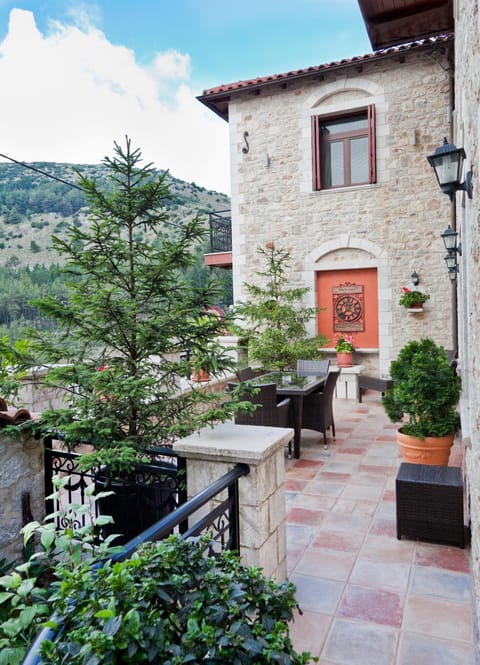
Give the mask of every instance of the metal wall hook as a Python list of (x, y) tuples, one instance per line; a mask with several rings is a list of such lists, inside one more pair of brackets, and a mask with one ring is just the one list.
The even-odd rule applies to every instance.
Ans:
[(242, 147), (242, 151), (245, 155), (246, 154), (249, 152), (249, 144), (247, 140), (247, 138), (249, 135), (248, 131), (244, 131), (243, 136), (244, 141), (246, 146)]

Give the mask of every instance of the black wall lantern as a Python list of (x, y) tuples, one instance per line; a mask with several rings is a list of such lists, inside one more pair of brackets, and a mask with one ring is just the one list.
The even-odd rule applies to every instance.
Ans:
[(441, 234), (447, 254), (444, 258), (447, 266), (449, 278), (452, 281), (456, 280), (459, 270), (457, 256), (462, 254), (461, 250), (461, 246), (458, 242), (458, 233), (449, 225), (447, 229)]
[(444, 138), (442, 146), (438, 147), (433, 154), (427, 157), (428, 163), (433, 167), (442, 192), (448, 195), (452, 202), (455, 191), (461, 190), (466, 191), (469, 198), (472, 198), (472, 171), (467, 172), (464, 183), (460, 182), (462, 174), (464, 160), (466, 156), (463, 148), (456, 148), (456, 146), (447, 142), (447, 138)]

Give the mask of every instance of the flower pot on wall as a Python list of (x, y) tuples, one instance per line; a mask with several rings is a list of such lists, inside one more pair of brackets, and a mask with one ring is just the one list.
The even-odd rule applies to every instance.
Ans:
[(449, 458), (451, 449), (455, 435), (453, 433), (442, 437), (426, 437), (422, 439), (404, 434), (400, 428), (397, 432), (397, 442), (400, 446), (400, 450), (403, 461), (409, 463), (427, 465), (448, 466)]
[(202, 369), (198, 370), (200, 371), (192, 371), (192, 380), (195, 382), (206, 382), (210, 380), (209, 374), (206, 370)]
[(351, 367), (353, 364), (352, 353), (346, 352), (337, 352), (336, 359), (337, 357), (337, 363), (338, 367)]

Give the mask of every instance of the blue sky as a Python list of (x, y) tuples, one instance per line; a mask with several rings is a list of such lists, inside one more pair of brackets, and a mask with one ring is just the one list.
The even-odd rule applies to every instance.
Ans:
[(76, 2), (72, 0), (0, 0), (0, 83), (4, 102), (0, 107), (0, 152), (24, 161), (65, 161), (95, 163), (111, 151), (112, 143), (127, 134), (140, 146), (146, 159), (171, 171), (174, 176), (229, 194), (228, 153), (228, 126), (194, 99), (205, 89), (224, 83), (302, 68), (372, 51), (356, 0), (202, 0), (98, 0), (94, 2)]

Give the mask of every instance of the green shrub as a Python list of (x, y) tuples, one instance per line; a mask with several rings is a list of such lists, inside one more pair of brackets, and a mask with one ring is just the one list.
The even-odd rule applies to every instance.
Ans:
[[(217, 556), (208, 556), (209, 538), (182, 540), (177, 536), (141, 546), (130, 559), (118, 562), (108, 558), (120, 550), (111, 546), (114, 535), (99, 545), (95, 537), (96, 529), (111, 518), (101, 517), (82, 528), (78, 517), (93, 510), (92, 505), (68, 506), (57, 515), (48, 516), (43, 524), (31, 523), (24, 528), (24, 540), (29, 543), (34, 535), (41, 549), (26, 563), (0, 578), (0, 665), (19, 665), (41, 626), (54, 614), (55, 619), (47, 624), (52, 629), (62, 628), (56, 641), (45, 641), (41, 649), (43, 663), (87, 664), (152, 662), (167, 665), (195, 663), (223, 664), (227, 663), (300, 665), (315, 660), (307, 653), (296, 653), (290, 639), (288, 624), (296, 607), (293, 583), (287, 582), (278, 584), (264, 577), (259, 568), (242, 566), (236, 553), (224, 552)], [(61, 497), (61, 488), (69, 479), (55, 479), (55, 498)], [(61, 517), (62, 529), (55, 529), (55, 517)], [(91, 488), (88, 493), (92, 502), (101, 496), (94, 497)]]
[(385, 411), (392, 422), (401, 422), (405, 416), (407, 420), (402, 422), (402, 431), (407, 435), (422, 438), (433, 436), (444, 436), (457, 431), (460, 421), (456, 408), (460, 395), (461, 379), (453, 372), (444, 349), (430, 339), (426, 338), (419, 341), (413, 340), (403, 347), (396, 360), (391, 363), (390, 375), (394, 382), (393, 388), (387, 391), (383, 399)]

